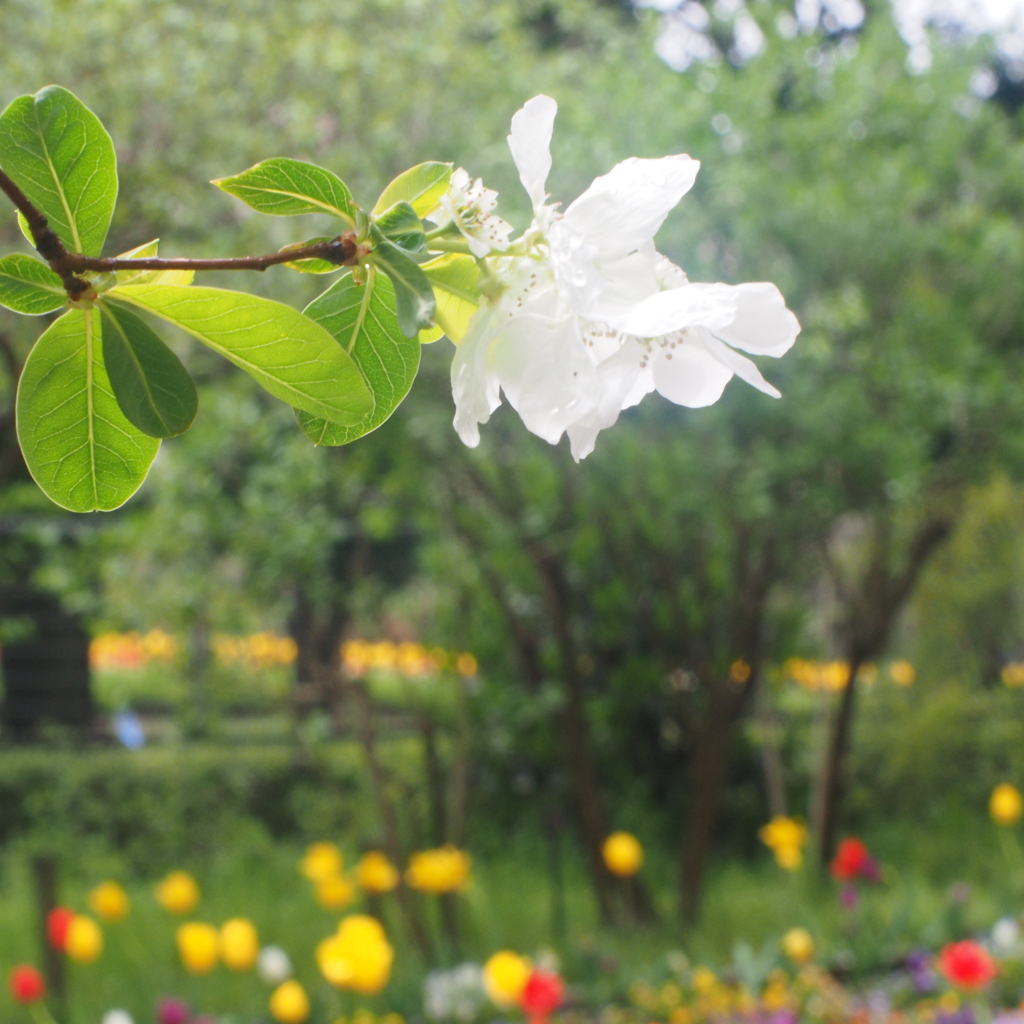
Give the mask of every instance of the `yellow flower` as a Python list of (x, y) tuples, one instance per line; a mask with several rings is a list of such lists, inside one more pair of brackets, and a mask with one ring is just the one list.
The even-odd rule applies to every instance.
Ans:
[(197, 884), (191, 875), (183, 871), (176, 871), (167, 876), (159, 885), (156, 892), (157, 898), (163, 907), (170, 912), (177, 915), (183, 915), (189, 913), (198, 903), (200, 893)]
[(216, 928), (207, 923), (190, 922), (180, 926), (177, 932), (177, 945), (182, 962), (186, 969), (195, 974), (209, 974), (215, 967), (218, 960), (220, 945), (220, 936)]
[(746, 683), (750, 677), (752, 670), (750, 665), (743, 658), (735, 660), (730, 668), (730, 678), (733, 682), (741, 684)]
[(708, 995), (717, 987), (717, 977), (711, 970), (703, 966), (699, 966), (692, 971), (691, 982), (698, 995)]
[(343, 861), (340, 851), (336, 845), (330, 842), (317, 842), (308, 847), (305, 855), (300, 863), (300, 869), (303, 875), (315, 883), (327, 878), (338, 875), (343, 871)]
[(455, 658), (456, 669), (459, 674), (465, 677), (472, 677), (476, 675), (478, 670), (478, 663), (476, 658), (472, 653), (466, 652), (462, 652)]
[(336, 934), (322, 941), (317, 948), (316, 954), (319, 967), (326, 980), (337, 987), (349, 989), (368, 995), (379, 993), (389, 980), (393, 959), (393, 949), (387, 940), (380, 922), (367, 915), (355, 914), (343, 919)]
[(372, 850), (364, 854), (356, 868), (356, 875), (358, 883), (369, 894), (381, 894), (391, 891), (397, 887), (399, 880), (399, 872), (383, 852)]
[(989, 814), (998, 825), (1009, 826), (1016, 824), (1021, 818), (1024, 807), (1021, 794), (1017, 788), (1009, 783), (1001, 783), (995, 787), (991, 795), (989, 803)]
[(896, 684), (903, 687), (909, 687), (914, 683), (916, 676), (916, 671), (913, 665), (907, 660), (901, 659), (892, 663), (889, 668), (890, 675)]
[(810, 961), (814, 954), (814, 942), (809, 932), (803, 928), (793, 928), (782, 937), (782, 946), (786, 955), (797, 964), (802, 964)]
[(352, 883), (342, 875), (334, 875), (317, 880), (316, 897), (320, 905), (328, 909), (342, 909), (355, 901), (355, 889)]
[(256, 930), (252, 922), (243, 918), (236, 918), (228, 921), (222, 926), (220, 936), (220, 950), (223, 961), (228, 968), (238, 971), (251, 969), (255, 964), (259, 955), (259, 944)]
[(103, 935), (98, 925), (92, 918), (77, 914), (71, 921), (65, 936), (65, 953), (74, 960), (81, 963), (90, 963), (96, 960), (102, 952), (103, 946)]
[(130, 905), (127, 895), (124, 890), (116, 881), (105, 881), (98, 886), (89, 894), (89, 904), (91, 908), (101, 919), (113, 923), (121, 920), (129, 913)]
[(663, 1006), (670, 1009), (680, 1004), (682, 1000), (682, 992), (678, 985), (673, 982), (669, 982), (662, 985), (658, 992), (658, 996)]
[(1017, 662), (1008, 664), (1002, 669), (1001, 676), (1004, 683), (1007, 687), (1014, 688), (1024, 686), (1024, 663)]
[(777, 816), (759, 830), (759, 837), (773, 852), (779, 865), (788, 870), (794, 870), (802, 864), (802, 846), (807, 842), (807, 830), (805, 825), (799, 820), (782, 816)]
[(605, 865), (610, 872), (621, 877), (632, 876), (638, 872), (643, 862), (643, 850), (635, 836), (627, 832), (620, 831), (614, 833), (607, 837), (602, 846), (602, 854)]
[(269, 1009), (273, 1018), (281, 1024), (303, 1024), (309, 1016), (310, 1008), (308, 996), (300, 983), (292, 979), (284, 982), (272, 993), (269, 1002)]
[(406, 874), (406, 881), (411, 887), (423, 892), (436, 893), (444, 893), (453, 892), (464, 888), (468, 881), (471, 862), (469, 854), (449, 844), (442, 847), (412, 854)]
[(488, 996), (497, 1006), (504, 1008), (516, 1005), (532, 970), (529, 960), (511, 951), (496, 952), (484, 963), (483, 972), (484, 985)]

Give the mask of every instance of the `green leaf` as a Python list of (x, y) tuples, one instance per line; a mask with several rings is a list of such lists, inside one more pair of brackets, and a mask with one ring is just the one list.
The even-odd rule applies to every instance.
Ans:
[(181, 287), (157, 285), (130, 285), (117, 288), (110, 294), (172, 322), (250, 374), (267, 391), (292, 406), (337, 423), (354, 426), (373, 411), (374, 401), (352, 360), (327, 331), (289, 306), (264, 298), (231, 291), (205, 287)]
[(432, 326), (435, 312), (435, 299), (430, 283), (421, 268), (406, 254), (383, 236), (379, 229), (374, 226), (372, 232), (374, 241), (373, 262), (389, 276), (394, 287), (397, 316), (402, 332), (408, 337), (415, 338), (420, 329)]
[(480, 299), (479, 284), (479, 271), (475, 260), (470, 256), (459, 254), (445, 254), (423, 265), (422, 269), (433, 287), (436, 303), (435, 322), (456, 345), (464, 336), (471, 318), (478, 308)]
[(215, 180), (211, 183), (224, 191), (240, 199), (258, 212), (274, 215), (295, 215), (313, 213), (327, 213), (342, 218), (351, 226), (355, 225), (356, 211), (349, 188), (332, 172), (312, 164), (287, 158), (270, 158), (237, 175)]
[(70, 250), (92, 256), (100, 254), (108, 230), (117, 195), (116, 157), (110, 137), (96, 116), (70, 92), (57, 86), (48, 86), (34, 95), (16, 98), (0, 116), (0, 164), (48, 220), (50, 225)]
[(421, 345), (434, 343), (446, 334), (440, 326), (435, 326), (421, 330), (418, 334), (418, 340)]
[(376, 223), (382, 234), (399, 247), (409, 252), (414, 253), (426, 251), (426, 237), (422, 222), (408, 202), (402, 201), (393, 206), (376, 218)]
[(159, 447), (159, 441), (142, 433), (125, 418), (114, 396), (104, 364), (100, 315), (97, 310), (72, 310), (53, 323), (37, 342), (26, 361), (17, 392), (16, 413), (18, 438), (29, 470), (40, 488), (58, 505), (75, 512), (115, 509), (125, 502), (142, 484)]
[(60, 278), (44, 263), (39, 260), (24, 254), (13, 254), (0, 259), (0, 304), (16, 312), (31, 315), (45, 314), (61, 307), (67, 302), (67, 296)]
[(388, 278), (371, 266), (365, 284), (356, 284), (351, 274), (346, 274), (305, 308), (305, 314), (328, 330), (349, 353), (373, 392), (376, 402), (373, 414), (355, 427), (342, 426), (299, 412), (297, 418), (304, 433), (318, 445), (340, 445), (348, 443), (375, 429), (388, 419), (407, 394), (417, 374), (420, 360), (420, 347), (417, 338), (407, 338), (400, 329), (395, 313), (395, 300), (393, 288)]
[(140, 430), (151, 437), (162, 438), (177, 436), (189, 429), (197, 413), (198, 399), (194, 384), (179, 359), (143, 320), (130, 311), (113, 303), (104, 301), (97, 304), (102, 312), (103, 356), (113, 392), (124, 415)]
[(433, 210), (448, 189), (452, 172), (452, 163), (426, 162), (415, 166), (396, 177), (381, 194), (372, 211), (373, 216), (378, 216), (399, 202), (404, 201), (409, 203), (418, 216), (422, 217)]
[[(195, 272), (191, 270), (166, 270), (160, 271), (129, 270), (115, 272), (118, 285), (135, 284), (189, 285), (193, 282)], [(155, 239), (119, 255), (117, 259), (127, 259), (157, 257), (159, 239)]]
[[(283, 264), (286, 266), (299, 272), (317, 274), (335, 273), (344, 268), (330, 261), (317, 258), (307, 258)], [(303, 242), (293, 243), (283, 247), (280, 251), (284, 252), (290, 249), (297, 249), (319, 243), (331, 241), (328, 236), (320, 236)]]

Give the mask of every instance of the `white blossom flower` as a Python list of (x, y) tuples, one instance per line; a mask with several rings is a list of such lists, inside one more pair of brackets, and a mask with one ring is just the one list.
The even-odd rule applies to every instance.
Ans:
[(454, 1021), (460, 1024), (470, 1024), (477, 1016), (487, 999), (481, 966), (474, 963), (463, 963), (447, 970), (436, 970), (428, 974), (424, 982), (424, 1011), (427, 1017), (435, 1021)]
[(132, 1017), (125, 1009), (111, 1009), (104, 1013), (102, 1020), (102, 1024), (134, 1024)]
[(993, 946), (996, 953), (1004, 956), (1013, 950), (1017, 944), (1020, 936), (1020, 927), (1018, 921), (1013, 917), (1008, 916), (1000, 919), (993, 926), (991, 936)]
[(258, 971), (262, 980), (268, 984), (277, 985), (282, 983), (291, 977), (293, 969), (291, 962), (286, 952), (278, 946), (268, 945), (260, 950), (258, 961)]
[(550, 144), (557, 105), (547, 96), (537, 96), (513, 117), (509, 145), (535, 214), (530, 228), (506, 255), (490, 262), (499, 287), (496, 296), (483, 302), (451, 364), (456, 428), (465, 444), (479, 444), (479, 424), (486, 422), (504, 394), (529, 430), (555, 444), (565, 432), (577, 461), (592, 451), (598, 433), (653, 389), (677, 404), (698, 407), (715, 403), (734, 374), (766, 393), (778, 397), (751, 361), (734, 350), (779, 357), (792, 346), (800, 326), (773, 284), (763, 283), (737, 285), (690, 283), (683, 272), (655, 250), (654, 236), (670, 211), (693, 184), (700, 164), (686, 155), (625, 160), (595, 182), (563, 212), (546, 202), (545, 184), (551, 167)]
[(480, 177), (473, 181), (463, 168), (457, 168), (452, 175), (449, 190), (441, 199), (437, 211), (427, 216), (435, 223), (451, 220), (468, 242), (470, 250), (476, 257), (483, 257), (493, 250), (502, 251), (507, 248), (512, 226), (493, 212), (497, 204), (497, 192), (484, 186)]

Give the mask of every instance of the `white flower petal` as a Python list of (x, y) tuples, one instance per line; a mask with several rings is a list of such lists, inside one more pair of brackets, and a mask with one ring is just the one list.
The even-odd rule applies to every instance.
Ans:
[(491, 247), (489, 243), (478, 238), (466, 231), (462, 230), (460, 225), (460, 230), (467, 242), (471, 252), (475, 257), (480, 258), (485, 256), (491, 251)]
[(786, 308), (784, 299), (775, 284), (761, 282), (741, 284), (734, 287), (738, 300), (737, 313), (732, 322), (724, 327), (713, 327), (716, 336), (730, 345), (751, 353), (779, 357), (791, 348), (800, 330), (800, 325), (795, 315)]
[(451, 366), (451, 382), (456, 411), (453, 425), (466, 446), (476, 447), (480, 442), (479, 424), (488, 422), (491, 414), (500, 404), (499, 382), (495, 371), (488, 365), (490, 352), (493, 343), (496, 314), (493, 308), (484, 308), (474, 315), (467, 332), (458, 346)]
[(550, 146), (557, 109), (556, 100), (542, 94), (531, 99), (513, 116), (508, 143), (522, 183), (529, 195), (535, 209), (543, 205), (545, 197), (545, 185), (551, 166)]
[(531, 432), (555, 444), (568, 426), (586, 414), (596, 405), (598, 397), (596, 372), (587, 355), (574, 316), (557, 319), (527, 314), (510, 318), (493, 352), (493, 365), (506, 398)]
[[(655, 387), (653, 369), (649, 361), (639, 368), (637, 376), (630, 390), (623, 399), (622, 408), (624, 410), (638, 405), (646, 395), (654, 391)], [(634, 340), (633, 344), (637, 344)]]
[(694, 333), (709, 353), (737, 376), (760, 391), (774, 398), (781, 398), (781, 393), (764, 379), (757, 367), (752, 361), (738, 353), (722, 342), (706, 329), (697, 328)]
[(656, 390), (664, 397), (677, 404), (693, 408), (704, 407), (715, 403), (721, 396), (727, 383), (732, 376), (732, 371), (727, 368), (698, 343), (687, 343), (670, 350), (656, 350), (652, 359), (653, 378)]
[(604, 284), (595, 301), (591, 303), (589, 315), (596, 319), (602, 319), (612, 322), (623, 318), (641, 301), (660, 290), (656, 270), (660, 257), (640, 252), (635, 252), (611, 262), (601, 263), (599, 269)]
[(598, 433), (614, 424), (633, 390), (640, 375), (640, 348), (634, 340), (629, 339), (615, 354), (597, 366), (597, 385), (599, 398), (596, 406), (567, 428), (573, 458), (578, 462), (593, 451)]
[(695, 326), (705, 326), (716, 330), (735, 321), (738, 302), (737, 289), (729, 285), (694, 283), (655, 293), (636, 305), (617, 325), (623, 332), (642, 338), (658, 338)]
[(689, 156), (680, 154), (657, 159), (630, 158), (618, 164), (607, 174), (595, 179), (589, 188), (566, 209), (565, 220), (580, 233), (599, 244), (603, 258), (613, 259), (628, 253), (651, 241), (668, 214), (694, 183), (700, 164)]

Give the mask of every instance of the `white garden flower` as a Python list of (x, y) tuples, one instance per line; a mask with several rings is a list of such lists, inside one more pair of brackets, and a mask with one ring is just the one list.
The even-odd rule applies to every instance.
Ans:
[(452, 174), (449, 191), (442, 197), (437, 211), (428, 217), (437, 224), (451, 220), (468, 242), (470, 250), (476, 257), (482, 257), (492, 251), (502, 251), (507, 248), (512, 226), (493, 212), (497, 204), (497, 192), (484, 186), (481, 179), (472, 180), (464, 169), (458, 168)]
[(537, 96), (513, 116), (509, 145), (535, 214), (531, 226), (506, 256), (490, 261), (499, 286), (478, 311), (452, 362), (455, 427), (468, 446), (479, 444), (479, 423), (485, 423), (504, 395), (530, 430), (554, 444), (567, 432), (577, 461), (592, 451), (598, 433), (653, 389), (680, 405), (699, 407), (715, 403), (734, 374), (766, 393), (778, 397), (752, 362), (734, 350), (779, 357), (792, 346), (800, 326), (773, 284), (695, 284), (654, 248), (654, 236), (670, 211), (693, 184), (700, 164), (686, 155), (624, 161), (596, 180), (564, 213), (546, 202), (545, 184), (551, 167), (550, 144), (557, 105), (547, 96)]
[(266, 984), (279, 985), (291, 977), (293, 970), (290, 959), (285, 951), (278, 946), (268, 945), (260, 950), (257, 966), (259, 975)]
[(481, 965), (473, 963), (463, 963), (447, 970), (436, 970), (428, 974), (424, 982), (424, 1011), (427, 1017), (434, 1021), (453, 1021), (459, 1024), (471, 1024), (487, 1000)]

